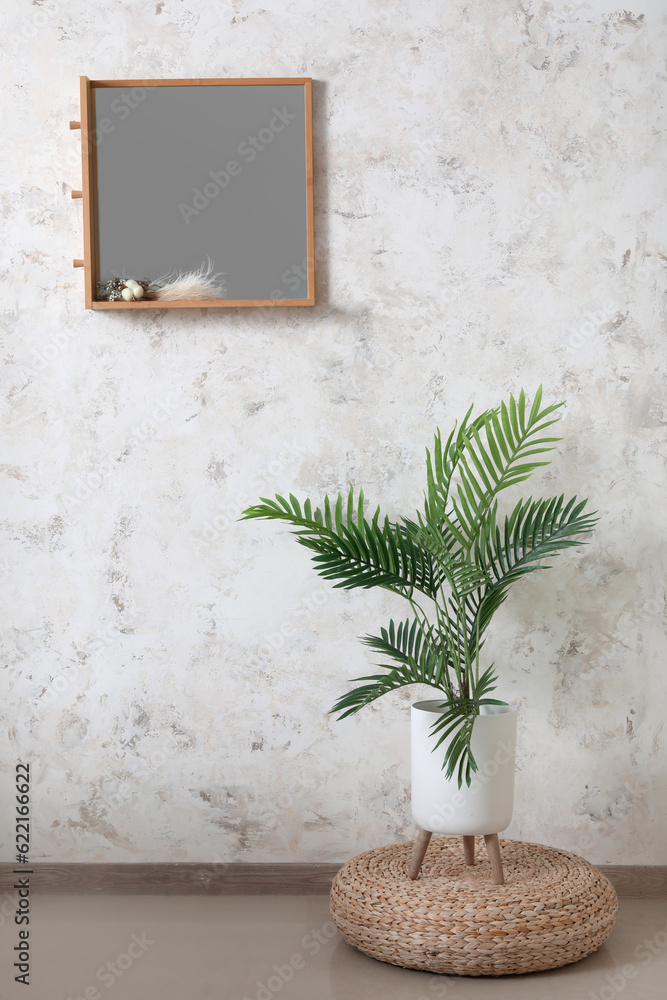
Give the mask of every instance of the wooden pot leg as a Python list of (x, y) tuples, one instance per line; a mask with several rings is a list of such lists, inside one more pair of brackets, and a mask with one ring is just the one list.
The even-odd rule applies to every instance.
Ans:
[(484, 835), (487, 852), (491, 866), (494, 882), (496, 885), (504, 885), (504, 876), (498, 838), (497, 834)]
[(466, 865), (471, 866), (475, 865), (475, 840), (474, 836), (463, 836), (464, 858)]
[(432, 836), (432, 832), (420, 829), (415, 843), (408, 873), (410, 878), (414, 880), (418, 878), (423, 860)]

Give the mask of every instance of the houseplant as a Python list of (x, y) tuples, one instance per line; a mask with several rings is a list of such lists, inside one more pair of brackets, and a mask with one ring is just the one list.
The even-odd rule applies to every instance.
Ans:
[(475, 721), (482, 715), (510, 710), (510, 706), (490, 696), (497, 684), (493, 663), (482, 670), (480, 656), (489, 624), (515, 581), (543, 567), (562, 549), (580, 544), (579, 536), (592, 530), (597, 519), (585, 511), (586, 501), (561, 497), (519, 500), (502, 520), (498, 511), (498, 494), (530, 477), (537, 468), (550, 464), (546, 456), (560, 439), (547, 430), (560, 418), (556, 414), (563, 402), (543, 407), (541, 385), (528, 411), (524, 392), (473, 418), (472, 406), (444, 443), (438, 429), (432, 453), (427, 450), (427, 487), (423, 511), (393, 523), (377, 509), (370, 520), (366, 517), (363, 491), (350, 486), (346, 499), (340, 493), (333, 504), (326, 495), (322, 507), (314, 508), (309, 498), (302, 505), (293, 494), (266, 499), (244, 511), (243, 519), (276, 519), (289, 524), (299, 543), (310, 550), (318, 573), (342, 589), (382, 587), (407, 599), (412, 614), (397, 624), (392, 620), (378, 635), (367, 635), (361, 640), (382, 658), (381, 672), (356, 679), (361, 684), (342, 696), (331, 710), (345, 718), (381, 696), (400, 687), (417, 683), (433, 686), (439, 693), (438, 709), (431, 727), (433, 751), (441, 747), (446, 780), (469, 786), (478, 766), (471, 745)]

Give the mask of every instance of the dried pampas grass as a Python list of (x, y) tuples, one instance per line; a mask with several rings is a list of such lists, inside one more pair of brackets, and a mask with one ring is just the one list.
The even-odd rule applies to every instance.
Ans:
[(224, 282), (220, 282), (221, 274), (213, 274), (213, 262), (209, 259), (207, 264), (196, 270), (168, 275), (154, 283), (160, 287), (149, 292), (149, 297), (161, 301), (194, 300), (208, 300), (225, 298), (225, 289)]

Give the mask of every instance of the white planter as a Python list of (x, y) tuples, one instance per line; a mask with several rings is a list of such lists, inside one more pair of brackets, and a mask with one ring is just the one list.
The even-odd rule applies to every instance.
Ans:
[(423, 830), (441, 834), (470, 836), (496, 834), (506, 829), (512, 819), (513, 807), (517, 709), (513, 706), (483, 706), (473, 725), (471, 748), (479, 769), (473, 776), (470, 788), (464, 783), (459, 790), (456, 776), (447, 781), (442, 766), (447, 740), (432, 753), (440, 734), (430, 734), (430, 729), (442, 712), (442, 701), (416, 702), (411, 708), (412, 813), (415, 823)]

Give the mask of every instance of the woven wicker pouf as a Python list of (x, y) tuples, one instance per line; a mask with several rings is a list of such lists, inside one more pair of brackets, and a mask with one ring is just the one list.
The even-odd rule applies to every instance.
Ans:
[(608, 879), (596, 867), (574, 854), (540, 845), (510, 840), (500, 841), (506, 884), (494, 885), (482, 838), (475, 840), (478, 856), (474, 867), (465, 866), (460, 838), (433, 838), (417, 881), (407, 877), (413, 845), (409, 842), (368, 851), (345, 863), (334, 879), (331, 892), (332, 919), (347, 943), (378, 960), (403, 967), (439, 973), (473, 976), (520, 974), (556, 968), (577, 961), (597, 950), (607, 938), (615, 921), (618, 906), (616, 893)]

